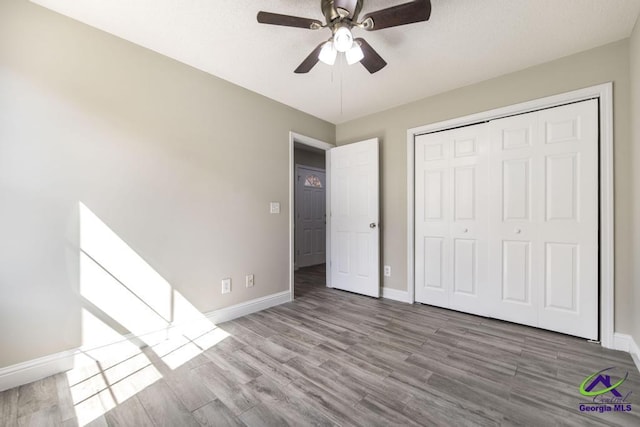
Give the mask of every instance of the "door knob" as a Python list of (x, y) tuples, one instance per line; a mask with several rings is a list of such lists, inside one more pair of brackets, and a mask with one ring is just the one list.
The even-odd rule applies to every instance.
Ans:
[(376, 223), (371, 223), (370, 222), (369, 227), (373, 229), (374, 228), (376, 228)]
[(464, 228), (463, 231), (463, 233), (468, 233), (469, 229), (468, 228)]
[(520, 229), (515, 229), (515, 233), (518, 234), (519, 234), (523, 231)]

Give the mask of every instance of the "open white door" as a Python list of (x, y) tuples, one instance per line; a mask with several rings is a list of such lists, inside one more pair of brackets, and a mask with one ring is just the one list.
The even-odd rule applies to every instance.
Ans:
[(373, 139), (330, 149), (330, 217), (331, 248), (330, 257), (331, 285), (335, 288), (375, 297), (380, 297), (379, 256), (379, 174), (378, 139)]

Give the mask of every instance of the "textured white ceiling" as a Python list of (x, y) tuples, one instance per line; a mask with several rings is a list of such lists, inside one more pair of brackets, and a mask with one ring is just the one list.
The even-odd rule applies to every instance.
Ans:
[[(330, 36), (329, 29), (310, 30), (258, 24), (255, 15), (261, 10), (323, 20), (319, 0), (31, 0), (38, 4), (318, 117), (334, 123), (340, 123), (432, 95), (494, 77), (628, 37), (640, 11), (640, 0), (432, 0), (432, 15), (428, 22), (371, 32), (355, 29), (354, 36), (365, 38), (390, 65), (372, 76), (359, 63), (352, 66), (338, 60), (333, 68), (319, 62), (309, 74), (296, 75), (292, 72), (318, 44)], [(408, 1), (365, 0), (362, 14)]]

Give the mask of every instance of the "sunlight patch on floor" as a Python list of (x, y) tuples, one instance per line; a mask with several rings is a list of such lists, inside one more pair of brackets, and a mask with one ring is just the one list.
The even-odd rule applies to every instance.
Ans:
[(72, 401), (74, 405), (79, 425), (83, 426), (99, 417), (161, 378), (161, 374), (151, 362), (143, 353), (140, 348), (131, 342), (123, 339), (121, 335), (84, 309), (82, 314), (83, 324), (83, 334), (89, 343), (95, 343), (97, 339), (121, 340), (109, 345), (82, 351), (75, 356), (74, 369), (66, 373)]
[(169, 368), (175, 369), (202, 353), (204, 351), (212, 347), (230, 335), (220, 328), (216, 327), (197, 336), (191, 335), (182, 331), (172, 329), (169, 337), (153, 346), (151, 348)]

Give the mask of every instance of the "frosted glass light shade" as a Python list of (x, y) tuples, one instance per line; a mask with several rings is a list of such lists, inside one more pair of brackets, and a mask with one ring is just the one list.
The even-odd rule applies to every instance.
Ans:
[(333, 37), (334, 43), (334, 48), (339, 52), (346, 52), (352, 47), (353, 43), (353, 37), (351, 32), (348, 27), (342, 26), (336, 30)]
[(345, 53), (347, 62), (350, 66), (354, 64), (361, 61), (364, 57), (364, 56), (363, 52), (358, 42), (354, 42), (352, 47)]
[(336, 59), (337, 53), (331, 41), (327, 41), (323, 46), (319, 54), (318, 59), (324, 63), (328, 65), (334, 65)]

